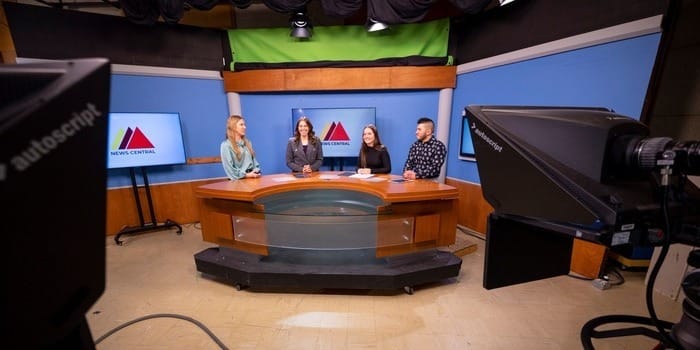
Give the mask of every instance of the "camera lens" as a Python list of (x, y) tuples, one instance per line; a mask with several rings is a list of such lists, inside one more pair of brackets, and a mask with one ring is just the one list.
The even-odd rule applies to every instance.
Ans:
[(663, 137), (658, 137), (654, 138), (649, 138), (643, 139), (635, 146), (633, 162), (641, 169), (651, 169), (656, 167), (659, 156), (662, 152), (666, 150), (673, 141), (671, 138)]
[(624, 141), (628, 143), (625, 148), (624, 164), (628, 167), (639, 170), (659, 168), (661, 160), (669, 160), (665, 156), (668, 152), (672, 152), (672, 168), (677, 173), (682, 173), (688, 175), (700, 175), (700, 141), (677, 142), (670, 138), (666, 137), (653, 137), (649, 138), (629, 138)]

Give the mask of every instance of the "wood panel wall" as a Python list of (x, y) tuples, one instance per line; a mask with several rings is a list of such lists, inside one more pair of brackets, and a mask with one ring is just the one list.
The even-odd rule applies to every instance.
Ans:
[[(198, 199), (194, 195), (194, 188), (208, 183), (226, 180), (223, 178), (166, 184), (150, 185), (156, 219), (160, 222), (170, 219), (180, 224), (198, 222), (200, 218)], [(492, 209), (482, 196), (480, 185), (449, 178), (445, 182), (459, 190), (457, 223), (484, 235), (486, 231), (486, 219)], [(139, 219), (132, 188), (125, 188), (109, 189), (107, 195), (107, 224), (106, 231), (107, 235), (115, 235), (125, 226), (139, 226)], [(144, 188), (138, 188), (145, 222), (150, 224), (151, 220), (148, 210)]]
[(252, 70), (236, 72), (223, 71), (224, 88), (225, 92), (268, 92), (291, 91), (336, 91), (359, 90), (433, 89), (454, 88), (456, 84), (456, 66), (394, 66), (390, 67), (336, 68), (308, 68)]
[[(151, 193), (154, 207), (155, 215), (159, 223), (169, 219), (181, 224), (200, 222), (199, 200), (194, 196), (194, 189), (199, 186), (213, 182), (226, 180), (224, 178), (156, 185), (151, 185)], [(447, 178), (445, 183), (458, 189), (459, 195), (457, 202), (458, 210), (457, 224), (464, 226), (486, 237), (487, 225), (487, 217), (494, 210), (483, 197), (480, 185), (452, 178)], [(125, 226), (139, 226), (139, 219), (134, 199), (132, 188), (108, 189), (107, 198), (107, 223), (106, 231), (107, 235), (115, 235)], [(590, 278), (596, 278), (603, 270), (607, 248), (601, 245), (575, 239), (572, 256), (571, 271)], [(152, 222), (147, 207), (144, 188), (138, 188), (142, 203), (145, 223)]]
[(9, 28), (8, 22), (5, 13), (4, 8), (1, 2), (0, 3), (0, 64), (16, 63), (16, 53), (14, 45)]
[(477, 184), (447, 177), (445, 183), (448, 185), (455, 187), (459, 190), (458, 211), (458, 224), (466, 227), (481, 234), (485, 237), (486, 233), (488, 216), (493, 210), (490, 204), (483, 198), (481, 186)]
[[(225, 180), (224, 178), (165, 184), (150, 185), (152, 201), (157, 222), (164, 222), (167, 218), (180, 224), (198, 222), (200, 217), (199, 208), (199, 201), (194, 194), (194, 189), (199, 186), (213, 182)], [(140, 224), (132, 187), (112, 189), (107, 190), (107, 204), (106, 235), (115, 235), (126, 226), (136, 226)], [(147, 204), (145, 189), (140, 186), (139, 191), (144, 221), (146, 223), (152, 222)]]
[[(494, 209), (483, 197), (480, 185), (452, 178), (446, 178), (445, 183), (459, 189), (458, 212), (458, 224), (469, 228), (486, 237), (488, 216)], [(578, 239), (574, 239), (571, 261), (570, 267), (571, 271), (588, 278), (597, 278), (600, 274), (604, 272), (603, 266), (606, 259), (607, 247), (602, 245)]]

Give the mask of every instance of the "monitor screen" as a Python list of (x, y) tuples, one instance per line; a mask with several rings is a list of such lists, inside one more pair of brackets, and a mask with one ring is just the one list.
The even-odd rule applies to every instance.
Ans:
[(375, 107), (367, 108), (292, 108), (292, 136), (294, 133), (294, 129), (299, 118), (306, 116), (311, 121), (316, 135), (322, 142), (324, 157), (357, 157), (362, 143), (362, 135), (364, 127), (369, 124), (375, 124)]
[(460, 142), (460, 147), (459, 158), (465, 160), (475, 160), (475, 154), (470, 132), (470, 127), (469, 118), (465, 115), (462, 119), (461, 133)]
[(185, 152), (179, 113), (109, 113), (107, 168), (116, 168), (182, 164), (186, 162)]

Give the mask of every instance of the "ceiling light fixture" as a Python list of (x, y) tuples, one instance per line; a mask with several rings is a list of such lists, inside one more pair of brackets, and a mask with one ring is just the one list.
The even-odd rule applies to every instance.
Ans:
[(295, 38), (306, 39), (310, 38), (312, 35), (312, 25), (308, 16), (302, 9), (293, 13), (290, 19), (289, 23), (291, 31), (290, 32), (290, 36)]
[(365, 26), (368, 32), (372, 32), (381, 31), (389, 28), (389, 25), (385, 23), (381, 22), (370, 17), (371, 18), (368, 18), (366, 23)]

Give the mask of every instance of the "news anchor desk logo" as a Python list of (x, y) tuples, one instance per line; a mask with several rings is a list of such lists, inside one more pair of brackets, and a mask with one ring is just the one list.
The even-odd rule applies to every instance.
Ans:
[(349, 145), (351, 140), (341, 122), (335, 122), (335, 121), (325, 125), (320, 137), (324, 144), (337, 145)]
[(155, 153), (155, 147), (144, 133), (136, 126), (132, 131), (132, 127), (127, 127), (126, 131), (123, 129), (119, 129), (113, 140), (110, 153), (113, 155), (119, 155), (151, 153)]

